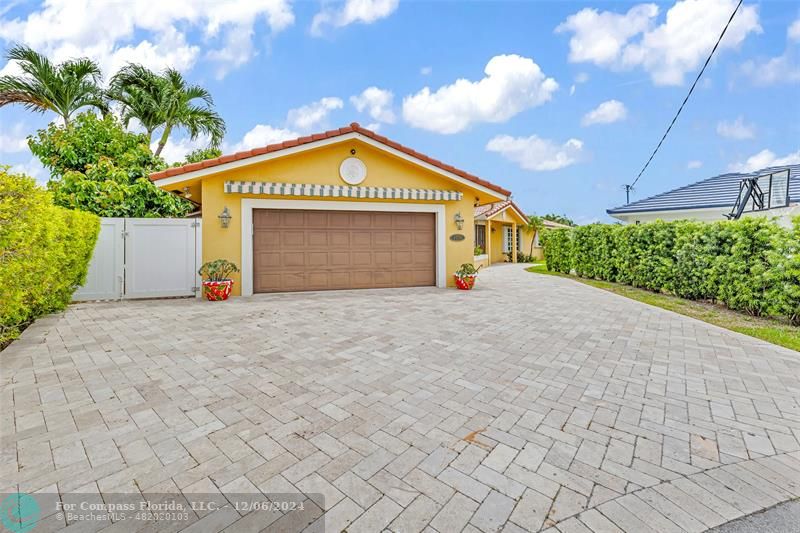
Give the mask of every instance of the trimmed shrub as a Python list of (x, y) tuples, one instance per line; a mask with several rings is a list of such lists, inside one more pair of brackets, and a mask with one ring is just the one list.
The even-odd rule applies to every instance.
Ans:
[(37, 185), (33, 179), (23, 175), (9, 173), (8, 167), (0, 167), (0, 348), (16, 337), (22, 328), (38, 316), (62, 309), (68, 304), (75, 289), (84, 282), (99, 230), (98, 216), (83, 212), (69, 210), (53, 205), (51, 195)]
[(715, 258), (724, 255), (720, 233), (724, 223), (705, 223), (693, 221), (681, 221), (675, 223), (675, 263), (673, 281), (669, 292), (681, 297), (689, 299), (717, 300), (717, 286), (714, 270)]
[(569, 274), (572, 270), (572, 230), (568, 229), (555, 229), (542, 232), (541, 238), (544, 249), (544, 255), (548, 270)]
[(775, 243), (768, 255), (769, 268), (766, 275), (768, 280), (767, 300), (769, 304), (768, 313), (774, 315), (788, 317), (792, 324), (800, 325), (800, 216), (794, 219), (794, 226), (789, 239), (775, 238)]
[(733, 309), (756, 315), (783, 317), (796, 324), (800, 323), (800, 217), (791, 231), (763, 218), (745, 218), (740, 220), (705, 223), (692, 221), (656, 222), (626, 226), (597, 224), (549, 232), (546, 236), (544, 253), (550, 270), (596, 279), (621, 283), (691, 299), (718, 301)]
[(725, 253), (719, 255), (715, 258), (713, 272), (713, 282), (716, 286), (716, 298), (732, 309), (744, 311), (753, 315), (763, 315), (769, 306), (766, 295), (770, 288), (770, 279), (768, 258), (777, 246), (782, 246), (782, 241), (788, 239), (788, 231), (763, 218), (744, 218), (733, 223), (722, 225), (722, 249)]
[(590, 225), (573, 228), (573, 243), (572, 262), (575, 272), (582, 277), (606, 280), (616, 280), (616, 265), (613, 257), (615, 236), (618, 226), (599, 224), (590, 224)]

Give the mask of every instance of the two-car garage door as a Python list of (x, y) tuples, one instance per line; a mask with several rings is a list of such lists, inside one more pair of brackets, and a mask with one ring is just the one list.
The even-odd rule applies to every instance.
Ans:
[(436, 285), (435, 213), (254, 209), (253, 214), (253, 288), (255, 293), (288, 291), (425, 286)]

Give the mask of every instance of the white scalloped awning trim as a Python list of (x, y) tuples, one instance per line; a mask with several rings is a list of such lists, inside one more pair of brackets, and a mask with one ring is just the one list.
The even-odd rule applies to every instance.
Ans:
[(369, 199), (440, 201), (457, 201), (462, 199), (462, 193), (457, 191), (405, 188), (332, 185), (280, 183), (249, 181), (225, 181), (224, 186), (225, 193), (254, 194), (277, 196), (320, 197)]

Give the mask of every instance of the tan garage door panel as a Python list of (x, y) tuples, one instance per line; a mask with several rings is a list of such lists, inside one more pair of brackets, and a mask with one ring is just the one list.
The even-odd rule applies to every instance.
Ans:
[(431, 213), (410, 213), (342, 211), (284, 210), (257, 209), (253, 211), (254, 240), (254, 292), (265, 292), (418, 286), (435, 285), (435, 215)]

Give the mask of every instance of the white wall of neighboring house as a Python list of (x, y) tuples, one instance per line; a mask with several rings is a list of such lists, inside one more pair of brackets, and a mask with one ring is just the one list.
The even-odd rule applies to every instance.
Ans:
[(774, 218), (776, 222), (780, 225), (788, 228), (792, 227), (793, 221), (794, 218), (800, 216), (800, 204), (794, 204), (787, 207), (772, 209), (764, 211), (746, 212), (741, 216), (746, 217), (763, 217)]
[(651, 222), (656, 220), (671, 221), (688, 219), (702, 221), (709, 221), (726, 220), (725, 215), (731, 212), (731, 207), (724, 207), (720, 208), (700, 209), (675, 210), (632, 213), (621, 213), (610, 215), (626, 223), (642, 223)]
[[(727, 220), (725, 215), (731, 212), (731, 207), (723, 207), (725, 208), (676, 210), (665, 211), (634, 213), (623, 213), (611, 215), (626, 224), (651, 222), (656, 220), (671, 221), (688, 219), (693, 220), (709, 222), (723, 220)], [(800, 215), (800, 204), (794, 204), (787, 207), (760, 211), (745, 211), (741, 217), (761, 217), (774, 218), (778, 224), (787, 227), (791, 227), (793, 218)]]

